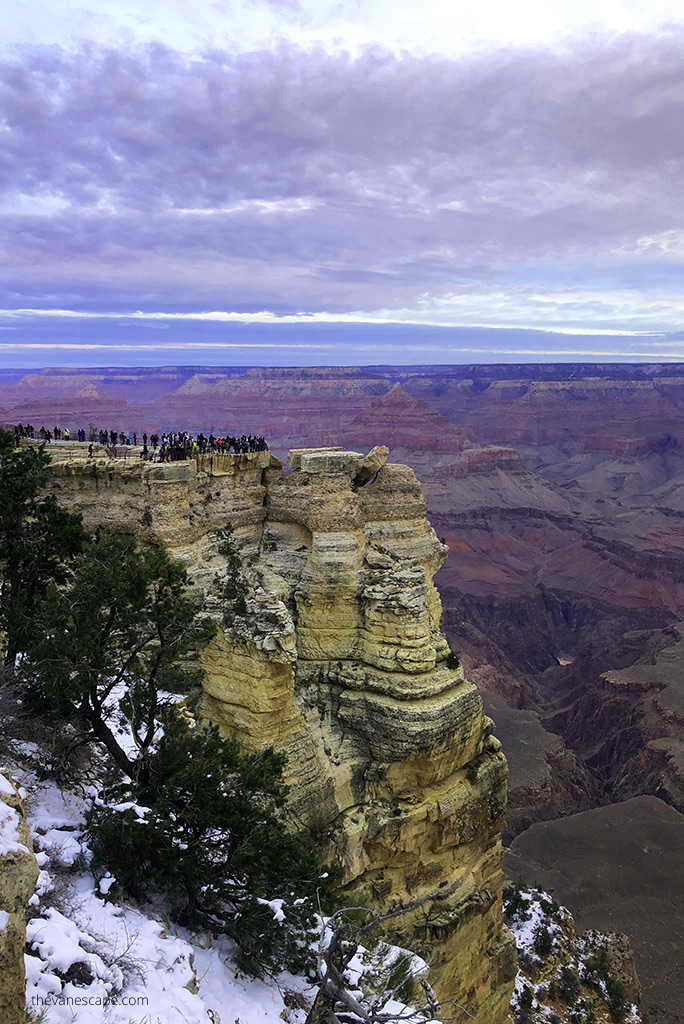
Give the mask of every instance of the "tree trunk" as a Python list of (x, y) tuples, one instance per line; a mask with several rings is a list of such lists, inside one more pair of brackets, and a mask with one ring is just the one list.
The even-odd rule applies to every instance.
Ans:
[(306, 1018), (305, 1024), (330, 1024), (330, 1009), (328, 997), (324, 993), (319, 990), (312, 1006)]
[(133, 780), (136, 780), (137, 768), (137, 763), (128, 757), (103, 719), (94, 708), (89, 707), (87, 714), (91, 724), (94, 735), (105, 747), (118, 767)]

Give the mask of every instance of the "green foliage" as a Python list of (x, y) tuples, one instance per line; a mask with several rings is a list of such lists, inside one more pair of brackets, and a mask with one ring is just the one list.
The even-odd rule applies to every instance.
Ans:
[(416, 981), (412, 970), (413, 956), (408, 953), (401, 953), (392, 964), (387, 977), (387, 988), (393, 992), (395, 998), (406, 1004), (412, 1004), (416, 995)]
[(630, 1004), (626, 988), (611, 972), (611, 967), (607, 949), (601, 945), (585, 963), (584, 978), (586, 984), (592, 987), (597, 993), (602, 994), (604, 987), (607, 998), (608, 1007), (613, 1021), (620, 1024), (626, 1017)]
[(85, 536), (80, 517), (59, 509), (54, 495), (43, 494), (50, 475), (50, 458), (43, 448), (14, 448), (14, 435), (0, 428), (0, 630), (5, 636), (5, 664), (13, 664), (17, 654), (23, 651), (26, 639), (33, 630), (31, 622), (36, 601), (40, 598), (50, 580), (63, 581), (68, 570), (69, 559), (80, 550)]
[(616, 1024), (622, 1024), (630, 1007), (630, 1003), (626, 988), (618, 979), (613, 976), (609, 976), (606, 981), (606, 988), (608, 999), (609, 1010), (612, 1021)]
[[(63, 583), (51, 582), (35, 609), (33, 624), (21, 667), (27, 706), (40, 712), (57, 714), (81, 729), (90, 729), (93, 739), (104, 746), (120, 769), (133, 778), (145, 773), (161, 704), (160, 691), (179, 692), (199, 683), (202, 674), (197, 659), (199, 650), (215, 632), (216, 626), (208, 619), (198, 619), (195, 605), (187, 590), (185, 569), (171, 559), (163, 548), (141, 548), (133, 537), (99, 531), (85, 542), (82, 552), (73, 559)], [(126, 754), (115, 733), (120, 720), (128, 726), (137, 754)]]
[[(163, 717), (164, 734), (150, 757), (150, 772), (144, 784), (121, 783), (109, 792), (107, 805), (96, 806), (88, 816), (88, 829), (95, 856), (94, 867), (109, 869), (126, 892), (141, 898), (158, 891), (168, 897), (175, 917), (186, 925), (225, 933), (237, 943), (237, 964), (248, 973), (306, 969), (312, 965), (310, 944), (319, 890), (324, 899), (336, 883), (337, 872), (329, 869), (325, 878), (318, 864), (318, 850), (311, 838), (287, 830), (282, 814), (286, 790), (282, 780), (283, 757), (270, 750), (244, 756), (233, 741), (221, 740), (215, 728), (190, 727), (174, 709), (168, 708)], [(262, 901), (283, 900), (284, 921), (275, 920), (273, 909)], [(142, 825), (129, 802), (147, 808)]]
[(528, 1020), (534, 1003), (534, 995), (531, 989), (528, 985), (524, 985), (518, 997), (518, 1004), (519, 1018), (522, 1020)]
[(219, 540), (218, 552), (226, 558), (225, 574), (221, 577), (217, 577), (217, 582), (219, 586), (222, 599), (226, 602), (227, 607), (226, 612), (241, 615), (245, 614), (247, 610), (246, 599), (246, 586), (241, 571), (242, 563), (234, 537), (232, 526), (229, 522), (217, 535)]
[[(320, 902), (325, 907), (340, 875), (336, 868), (321, 873), (315, 840), (288, 830), (284, 817), (283, 757), (270, 750), (243, 756), (234, 742), (221, 740), (216, 729), (190, 726), (167, 695), (189, 690), (201, 681), (199, 651), (217, 631), (214, 622), (198, 616), (184, 568), (173, 561), (162, 547), (141, 547), (133, 537), (100, 530), (86, 538), (78, 519), (60, 511), (52, 498), (38, 497), (50, 471), (45, 454), (13, 449), (10, 434), (0, 436), (0, 567), (3, 573), (1, 626), (14, 628), (13, 643), (21, 641), (18, 679), (26, 707), (53, 722), (57, 718), (75, 726), (77, 742), (96, 744), (107, 753), (111, 785), (107, 801), (98, 801), (86, 818), (97, 868), (109, 868), (125, 891), (137, 897), (165, 896), (175, 917), (186, 924), (224, 933), (236, 941), (239, 966), (252, 973), (310, 967), (314, 919)], [(239, 558), (229, 528), (221, 541), (228, 561), (230, 599), (235, 609), (246, 608)], [(28, 580), (22, 592), (15, 580)]]
[(554, 918), (558, 918), (560, 915), (560, 905), (554, 900), (550, 901), (542, 898), (539, 902), (540, 909), (548, 916)]
[(576, 974), (571, 968), (564, 966), (561, 970), (556, 985), (556, 989), (558, 998), (570, 1006), (575, 1004), (580, 995), (580, 985), (579, 980)]
[(550, 954), (553, 947), (553, 941), (550, 933), (548, 927), (541, 925), (535, 930), (534, 937), (534, 949), (540, 957), (545, 958)]
[(596, 1008), (595, 1003), (591, 1000), (580, 999), (576, 1007), (569, 1012), (569, 1019), (572, 1024), (596, 1024)]
[(597, 992), (601, 992), (601, 983), (606, 981), (610, 974), (610, 966), (606, 948), (602, 946), (597, 949), (586, 961), (584, 967), (584, 979), (587, 985), (591, 986)]
[(529, 910), (531, 906), (531, 901), (523, 895), (523, 889), (521, 883), (516, 883), (515, 885), (507, 887), (504, 891), (503, 898), (503, 912), (505, 920), (509, 923), (516, 919), (523, 921), (528, 919), (530, 915)]

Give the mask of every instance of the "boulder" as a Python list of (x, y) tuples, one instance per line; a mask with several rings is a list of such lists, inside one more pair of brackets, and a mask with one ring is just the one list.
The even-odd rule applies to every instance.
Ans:
[(366, 456), (354, 480), (354, 485), (358, 487), (362, 486), (370, 481), (385, 464), (389, 454), (389, 447), (384, 446), (374, 446)]

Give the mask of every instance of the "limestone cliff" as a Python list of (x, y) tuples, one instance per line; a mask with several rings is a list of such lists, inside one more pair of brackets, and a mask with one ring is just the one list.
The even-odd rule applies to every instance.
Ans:
[(0, 775), (0, 1020), (5, 1024), (22, 1024), (25, 1020), (25, 985), (24, 952), (26, 937), (26, 910), (28, 901), (33, 894), (38, 874), (38, 866), (34, 855), (31, 837), (24, 815), (24, 795), (5, 775)]
[[(466, 680), (439, 629), (441, 604), (432, 579), (447, 553), (426, 519), (426, 507), (420, 485), (409, 467), (382, 463), (384, 452), (365, 463), (361, 454), (336, 448), (291, 451), (288, 470), (267, 453), (200, 457), (188, 463), (149, 465), (75, 456), (55, 462), (53, 483), (64, 504), (82, 511), (87, 526), (102, 524), (162, 540), (191, 573), (199, 602), (224, 625), (204, 656), (203, 714), (251, 750), (269, 744), (287, 753), (292, 815), (319, 835), (323, 853), (342, 860), (350, 890), (360, 890), (382, 909), (421, 902), (419, 909), (396, 919), (394, 938), (433, 956), (432, 980), (441, 998), (454, 998), (481, 1024), (497, 1024), (506, 1020), (514, 970), (513, 948), (501, 916), (503, 852), (500, 838), (506, 799), (506, 763), (475, 687)], [(248, 600), (247, 614), (224, 620), (216, 580), (226, 568), (216, 532), (230, 521), (242, 560)]]

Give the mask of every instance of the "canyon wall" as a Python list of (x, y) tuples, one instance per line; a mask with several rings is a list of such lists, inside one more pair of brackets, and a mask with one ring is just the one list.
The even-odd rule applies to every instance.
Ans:
[[(362, 894), (380, 911), (411, 904), (415, 909), (393, 921), (393, 938), (432, 957), (431, 979), (441, 999), (454, 999), (481, 1024), (498, 1024), (507, 1018), (514, 968), (514, 949), (500, 917), (504, 857), (500, 838), (506, 801), (507, 766), (476, 688), (468, 682), (439, 629), (441, 604), (432, 579), (447, 553), (426, 519), (426, 506), (419, 482), (408, 466), (383, 464), (386, 450), (364, 464), (364, 455), (335, 448), (291, 451), (288, 469), (268, 453), (200, 457), (187, 463), (144, 465), (64, 450), (54, 453), (53, 485), (63, 505), (82, 512), (86, 525), (133, 531), (150, 541), (162, 540), (189, 571), (199, 603), (223, 626), (204, 656), (203, 714), (250, 750), (271, 745), (287, 754), (292, 819), (316, 832), (324, 855), (337, 858), (344, 866), (350, 901)], [(247, 591), (247, 615), (226, 615), (219, 582), (227, 569), (218, 532), (230, 521)]]

